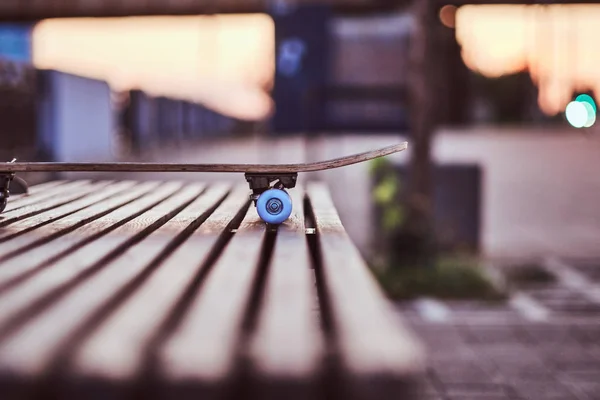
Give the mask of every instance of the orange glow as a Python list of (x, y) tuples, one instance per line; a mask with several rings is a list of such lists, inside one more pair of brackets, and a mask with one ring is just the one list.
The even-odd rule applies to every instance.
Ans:
[(454, 28), (455, 26), (456, 15), (457, 7), (453, 5), (445, 5), (440, 9), (439, 14), (439, 18), (443, 25), (450, 28)]
[(199, 102), (225, 114), (244, 119), (262, 119), (270, 113), (272, 108), (271, 99), (265, 90), (271, 82), (274, 70), (274, 25), (270, 17), (261, 14), (245, 15), (175, 17), (155, 17), (59, 19), (41, 21), (35, 28), (33, 35), (33, 60), (36, 67), (44, 69), (53, 69), (106, 81), (116, 90), (141, 89), (153, 95), (165, 96)]
[(463, 60), (469, 68), (489, 77), (496, 77), (525, 70), (529, 71), (533, 80), (539, 87), (539, 106), (546, 114), (553, 115), (562, 112), (571, 99), (573, 92), (592, 90), (597, 98), (600, 97), (600, 54), (597, 50), (598, 46), (598, 21), (600, 21), (600, 5), (570, 5), (531, 6), (517, 5), (472, 5), (460, 7), (456, 15), (456, 37), (462, 48)]

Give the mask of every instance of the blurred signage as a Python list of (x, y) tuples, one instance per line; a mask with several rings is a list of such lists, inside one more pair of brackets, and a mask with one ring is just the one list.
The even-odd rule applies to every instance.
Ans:
[(29, 24), (0, 23), (0, 59), (2, 59), (19, 62), (31, 63), (32, 59), (31, 39), (33, 27), (33, 25)]
[(329, 47), (330, 38), (329, 23), (333, 14), (330, 7), (316, 4), (288, 8), (285, 13), (272, 14), (275, 27), (276, 70), (273, 96), (276, 106), (275, 114), (272, 123), (273, 131), (279, 133), (291, 133), (317, 131), (323, 128), (325, 110), (321, 94), (321, 89), (327, 81), (331, 54)]
[(293, 77), (299, 72), (300, 73), (302, 57), (306, 50), (306, 47), (303, 40), (298, 38), (291, 38), (287, 39), (284, 39), (280, 45), (277, 67), (278, 71), (286, 76)]

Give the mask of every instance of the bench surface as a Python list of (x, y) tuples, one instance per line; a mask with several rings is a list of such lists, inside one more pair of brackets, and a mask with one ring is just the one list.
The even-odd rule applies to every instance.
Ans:
[(3, 398), (88, 398), (91, 392), (98, 398), (319, 398), (333, 396), (350, 399), (411, 398), (422, 367), (421, 349), (390, 309), (362, 259), (345, 232), (325, 186), (316, 182), (290, 191), (295, 209), (290, 219), (277, 228), (266, 228), (249, 201), (247, 186), (176, 182), (98, 181), (52, 181), (32, 187), (29, 194), (12, 196), (0, 220), (0, 392)]

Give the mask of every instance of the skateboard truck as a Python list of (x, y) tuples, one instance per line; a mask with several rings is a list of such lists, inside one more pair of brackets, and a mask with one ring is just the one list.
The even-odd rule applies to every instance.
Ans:
[[(10, 195), (10, 182), (15, 178), (15, 173), (4, 172), (0, 172), (0, 214), (4, 210), (7, 204), (8, 198)], [(13, 159), (10, 163), (14, 163), (17, 159)]]
[(289, 173), (246, 173), (245, 177), (252, 191), (249, 199), (253, 201), (259, 215), (267, 224), (276, 225), (283, 223), (290, 215), (292, 210), (292, 203), (291, 198), (285, 189), (290, 189), (295, 187), (297, 179), (297, 172)]
[[(245, 177), (252, 192), (250, 199), (254, 201), (255, 205), (258, 198), (262, 193), (272, 188), (279, 189), (290, 189), (295, 187), (297, 179), (297, 173), (283, 173), (279, 174), (261, 173), (246, 173)], [(274, 181), (275, 183), (271, 185)]]

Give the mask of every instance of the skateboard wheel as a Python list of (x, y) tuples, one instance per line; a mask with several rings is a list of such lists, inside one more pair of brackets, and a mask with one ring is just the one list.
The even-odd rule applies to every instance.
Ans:
[(269, 189), (261, 194), (258, 199), (256, 205), (257, 211), (261, 219), (267, 223), (272, 224), (281, 224), (290, 216), (292, 209), (292, 204), (290, 196), (284, 190), (278, 189)]

